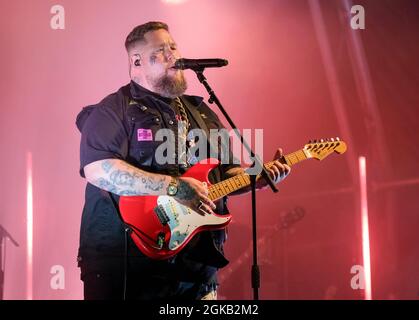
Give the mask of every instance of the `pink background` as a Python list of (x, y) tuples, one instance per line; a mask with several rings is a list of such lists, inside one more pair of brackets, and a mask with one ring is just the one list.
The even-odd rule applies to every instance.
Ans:
[[(262, 280), (260, 295), (262, 299), (362, 299), (364, 290), (353, 290), (350, 286), (352, 265), (362, 264), (357, 166), (357, 156), (367, 156), (369, 191), (373, 297), (384, 299), (417, 299), (419, 290), (419, 236), (418, 171), (419, 152), (417, 130), (419, 122), (418, 69), (419, 44), (417, 40), (419, 11), (416, 1), (358, 1), (366, 10), (366, 29), (354, 31), (350, 27), (351, 13), (344, 9), (344, 1), (266, 0), (262, 1), (238, 0), (223, 1), (191, 0), (175, 5), (157, 1), (111, 0), (0, 1), (1, 72), (0, 143), (2, 154), (0, 162), (1, 182), (0, 223), (21, 244), (17, 249), (7, 240), (5, 271), (5, 299), (26, 299), (26, 153), (33, 153), (34, 197), (34, 238), (33, 299), (82, 299), (82, 285), (76, 263), (79, 229), (85, 182), (79, 175), (79, 134), (75, 125), (76, 116), (83, 106), (95, 103), (129, 81), (124, 39), (134, 26), (152, 20), (160, 20), (168, 23), (184, 57), (193, 58), (224, 58), (229, 60), (228, 68), (206, 70), (207, 78), (239, 128), (260, 128), (264, 130), (264, 159), (270, 159), (278, 146), (289, 152), (300, 149), (308, 140), (339, 136), (348, 143), (349, 151), (341, 156), (333, 155), (322, 162), (311, 160), (295, 167), (290, 177), (279, 186), (280, 194), (273, 194), (268, 190), (258, 194), (259, 234), (265, 241), (259, 252)], [(251, 259), (239, 260), (250, 244), (250, 195), (230, 199), (234, 220), (230, 227), (226, 253), (233, 263), (219, 274), (225, 274), (219, 294), (226, 299), (251, 299), (250, 274)], [(298, 206), (305, 209), (305, 217), (286, 230), (279, 231), (280, 216)], [(65, 30), (54, 30), (50, 28), (51, 6), (59, 4), (65, 8)], [(65, 270), (65, 290), (53, 290), (50, 286), (52, 265), (62, 265)], [(208, 97), (192, 72), (187, 70), (189, 93)], [(325, 29), (321, 29), (315, 7), (319, 2)], [(357, 53), (352, 36), (361, 43), (361, 54)]]

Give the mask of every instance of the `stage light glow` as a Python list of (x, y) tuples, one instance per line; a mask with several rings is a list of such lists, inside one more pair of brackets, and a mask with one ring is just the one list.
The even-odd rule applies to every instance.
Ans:
[(33, 300), (33, 192), (32, 169), (32, 153), (28, 151), (27, 156), (26, 170), (27, 174), (27, 217), (26, 221), (27, 225), (27, 252), (26, 275), (26, 282), (27, 280), (26, 291), (27, 289), (26, 296), (27, 300)]
[(187, 2), (189, 0), (162, 0), (163, 3), (171, 5), (177, 5), (182, 4)]
[(360, 187), (360, 191), (361, 215), (362, 241), (363, 263), (364, 268), (365, 290), (365, 300), (372, 300), (371, 271), (370, 248), (368, 213), (367, 183), (366, 158), (361, 156), (359, 159), (359, 169)]

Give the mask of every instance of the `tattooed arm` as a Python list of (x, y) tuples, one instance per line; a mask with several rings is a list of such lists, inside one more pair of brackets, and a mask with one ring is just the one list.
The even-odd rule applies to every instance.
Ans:
[[(84, 167), (84, 171), (87, 181), (97, 187), (121, 196), (138, 195), (166, 195), (168, 186), (172, 178), (171, 176), (153, 173), (148, 172), (135, 167), (122, 160), (116, 159), (106, 159), (93, 162)], [(204, 204), (201, 207), (204, 211), (212, 213), (211, 209), (216, 207), (208, 197), (208, 188), (199, 181), (193, 178), (177, 178), (178, 187), (178, 191), (175, 198), (186, 205), (196, 210), (201, 200)]]
[(170, 176), (152, 173), (139, 169), (122, 160), (116, 159), (106, 159), (102, 160), (96, 161), (85, 166), (84, 169), (85, 175), (88, 182), (100, 188), (118, 195), (162, 195), (166, 194), (166, 189), (171, 179)]

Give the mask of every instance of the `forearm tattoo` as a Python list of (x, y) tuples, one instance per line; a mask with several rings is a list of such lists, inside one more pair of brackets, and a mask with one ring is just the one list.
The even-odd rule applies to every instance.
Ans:
[(128, 171), (120, 170), (115, 170), (109, 173), (111, 174), (109, 175), (111, 183), (116, 186), (123, 186), (134, 187), (136, 180), (136, 179), (140, 178), (139, 176), (134, 173)]
[(107, 173), (109, 173), (110, 169), (113, 167), (113, 163), (110, 161), (107, 160), (103, 162), (102, 165), (103, 170)]
[(187, 183), (179, 179), (178, 182), (178, 190), (176, 196), (176, 198), (183, 200), (191, 200), (195, 198), (196, 196), (196, 191)]
[(115, 162), (108, 160), (104, 160), (101, 165), (102, 172), (102, 176), (93, 183), (100, 188), (118, 195), (150, 195), (155, 194), (164, 188), (165, 182), (165, 176), (160, 176), (148, 173), (149, 172), (139, 172), (138, 169), (127, 164), (121, 164), (115, 165)]
[(97, 182), (96, 185), (100, 188), (108, 191), (114, 193), (118, 193), (118, 191), (116, 187), (111, 183), (107, 180), (103, 178), (99, 178), (96, 182)]

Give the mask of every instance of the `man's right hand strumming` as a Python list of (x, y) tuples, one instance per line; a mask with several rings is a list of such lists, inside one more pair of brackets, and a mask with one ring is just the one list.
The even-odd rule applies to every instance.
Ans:
[(209, 199), (208, 194), (208, 189), (207, 184), (196, 179), (189, 177), (180, 177), (176, 179), (177, 181), (177, 192), (174, 196), (180, 203), (191, 208), (193, 210), (199, 213), (203, 214), (207, 213), (212, 214), (214, 209), (216, 208), (215, 204)]

